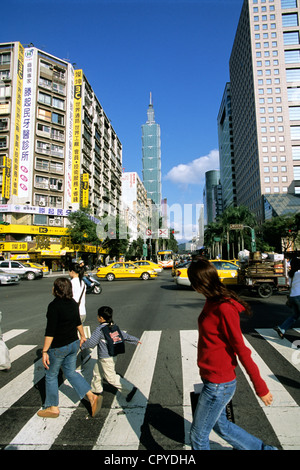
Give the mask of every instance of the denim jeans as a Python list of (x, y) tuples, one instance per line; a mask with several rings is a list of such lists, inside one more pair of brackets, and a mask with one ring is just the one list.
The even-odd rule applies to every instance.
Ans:
[(45, 380), (46, 384), (46, 398), (43, 407), (47, 408), (51, 406), (58, 406), (59, 402), (58, 395), (58, 374), (61, 367), (66, 378), (70, 383), (77, 393), (81, 400), (91, 388), (84, 378), (76, 371), (76, 366), (77, 354), (79, 347), (79, 340), (76, 341), (60, 348), (50, 348), (48, 352), (49, 356), (50, 364), (49, 370), (46, 370)]
[(194, 417), (191, 432), (191, 440), (193, 450), (210, 450), (209, 436), (212, 429), (222, 438), (238, 450), (275, 450), (276, 448), (271, 446), (267, 446), (259, 439), (253, 436), (238, 426), (227, 419), (226, 412), (226, 406), (232, 398), (235, 392), (236, 386), (236, 379), (230, 382), (218, 384), (213, 383), (203, 380), (204, 385), (200, 394)]
[(293, 315), (287, 318), (279, 327), (282, 331), (284, 333), (293, 326), (295, 322), (296, 322), (300, 315), (300, 296), (295, 296), (289, 298), (293, 312)]

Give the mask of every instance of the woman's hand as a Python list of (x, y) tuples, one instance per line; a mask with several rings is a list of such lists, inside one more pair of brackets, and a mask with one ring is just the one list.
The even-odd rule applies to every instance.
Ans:
[(48, 370), (49, 369), (50, 361), (49, 356), (47, 352), (43, 352), (42, 355), (42, 361), (44, 368)]
[(82, 344), (87, 341), (87, 338), (85, 336), (81, 336), (80, 341), (80, 349), (82, 345)]
[(260, 397), (264, 404), (267, 406), (271, 405), (273, 401), (273, 397), (271, 393), (269, 392), (267, 395)]

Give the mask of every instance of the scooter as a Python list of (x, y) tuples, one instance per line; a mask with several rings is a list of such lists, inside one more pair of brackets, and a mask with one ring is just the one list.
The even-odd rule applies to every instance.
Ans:
[(92, 273), (91, 273), (84, 275), (83, 279), (86, 285), (86, 293), (88, 294), (90, 293), (99, 294), (102, 292), (102, 288), (98, 279), (94, 277)]

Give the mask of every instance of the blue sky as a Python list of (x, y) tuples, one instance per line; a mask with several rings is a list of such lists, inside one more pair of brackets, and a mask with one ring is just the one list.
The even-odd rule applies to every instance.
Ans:
[(152, 92), (156, 121), (161, 127), (162, 157), (162, 195), (167, 198), (169, 206), (173, 204), (202, 204), (202, 191), (205, 171), (218, 168), (218, 153), (217, 116), (225, 85), (229, 78), (229, 60), (243, 0), (72, 0), (11, 0), (1, 5), (1, 25), (0, 42), (19, 41), (24, 45), (31, 43), (51, 54), (77, 64), (77, 68), (82, 68), (123, 145), (123, 166), (126, 171), (137, 171), (142, 179), (142, 159), (141, 126), (146, 122), (150, 91)]

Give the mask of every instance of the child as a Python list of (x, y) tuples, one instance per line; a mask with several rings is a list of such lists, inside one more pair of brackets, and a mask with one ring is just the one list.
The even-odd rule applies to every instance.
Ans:
[[(113, 322), (113, 309), (107, 306), (103, 306), (98, 309), (98, 320), (100, 324), (92, 334), (90, 338), (80, 345), (82, 349), (93, 348), (97, 345), (98, 359), (94, 367), (91, 387), (94, 393), (103, 393), (102, 379), (105, 378), (107, 382), (117, 388), (122, 394), (126, 395), (126, 401), (129, 402), (137, 391), (136, 387), (116, 373), (115, 368), (117, 357), (118, 353), (124, 352), (124, 341), (131, 343), (136, 345), (140, 343), (139, 339), (120, 330)], [(120, 350), (114, 352), (113, 348)]]

